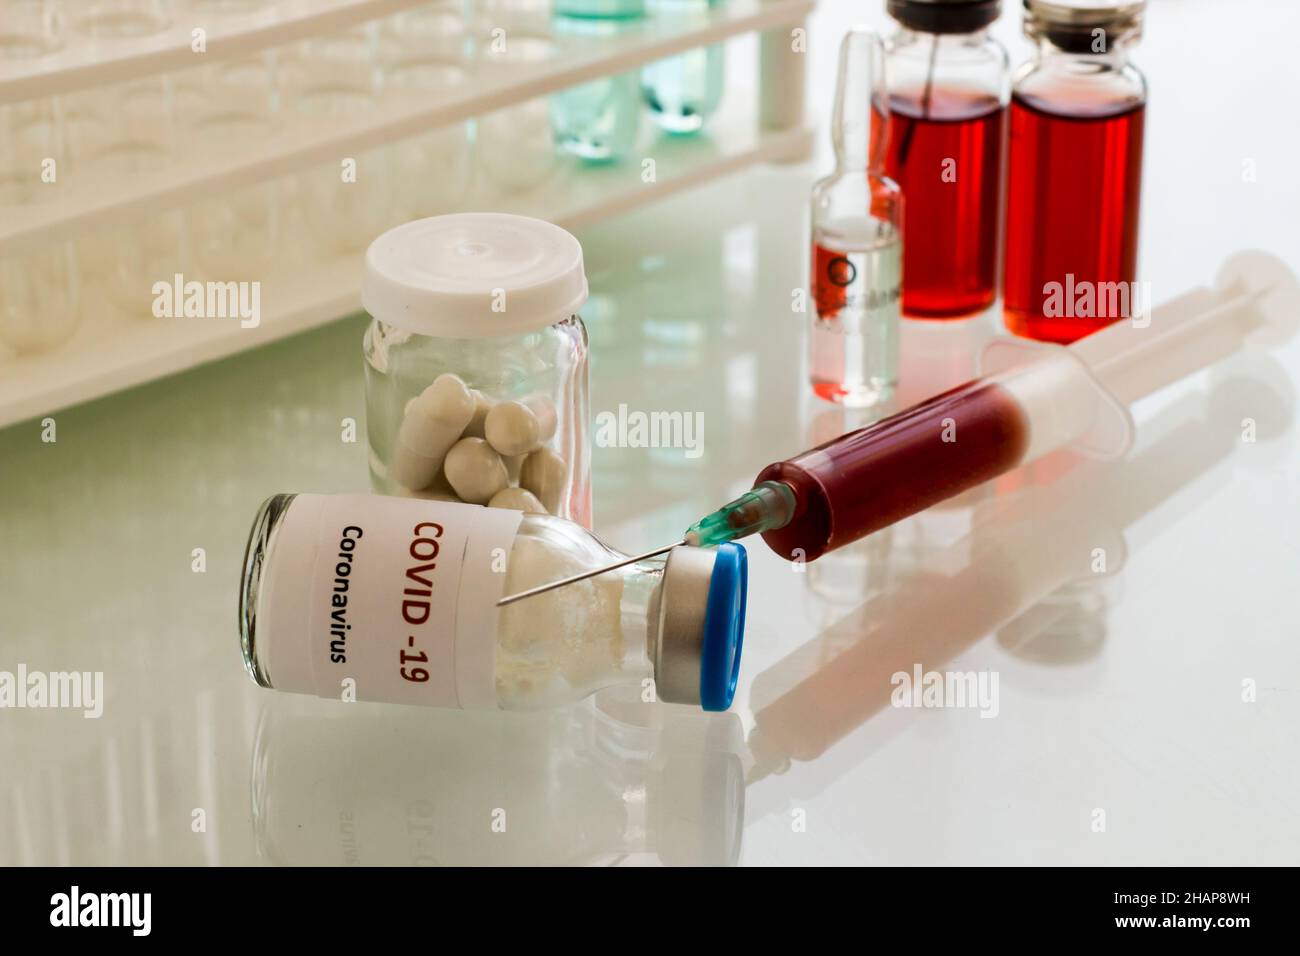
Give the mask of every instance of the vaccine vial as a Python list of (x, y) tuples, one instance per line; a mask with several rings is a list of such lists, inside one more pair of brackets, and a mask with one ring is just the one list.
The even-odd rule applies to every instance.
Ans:
[(1056, 0), (1026, 0), (1025, 33), (1038, 44), (1034, 58), (1015, 75), (1011, 103), (1003, 294), (1004, 319), (1010, 332), (1031, 338), (1066, 344), (1132, 314), (1134, 307), (1146, 89), (1144, 77), (1129, 60), (1129, 50), (1139, 36), (1145, 0), (1070, 5)]
[(901, 312), (908, 318), (949, 319), (968, 317), (989, 308), (996, 299), (1003, 151), (1008, 83), (1007, 53), (987, 30), (1000, 13), (1000, 0), (889, 0), (888, 11), (900, 28), (886, 43), (890, 95), (885, 173), (901, 187), (904, 199), (904, 233), (921, 239), (905, 245)]
[(730, 706), (738, 677), (746, 594), (746, 555), (737, 544), (712, 550), (680, 546), (672, 552), (498, 608), (500, 598), (625, 558), (579, 526), (562, 518), (457, 503), (358, 495), (277, 495), (265, 501), (250, 532), (240, 589), (239, 626), (244, 661), (250, 675), (260, 686), (324, 697), (471, 709), (529, 710), (562, 706), (609, 687), (626, 684), (664, 701), (723, 711)]
[(810, 384), (819, 397), (850, 407), (868, 407), (891, 398), (897, 379), (902, 241), (899, 187), (883, 175), (883, 137), (872, 133), (888, 124), (889, 109), (883, 79), (884, 54), (880, 39), (867, 29), (853, 29), (841, 43), (832, 132), (836, 169), (813, 186), (811, 206), (812, 251), (809, 282), (814, 313), (809, 336)]

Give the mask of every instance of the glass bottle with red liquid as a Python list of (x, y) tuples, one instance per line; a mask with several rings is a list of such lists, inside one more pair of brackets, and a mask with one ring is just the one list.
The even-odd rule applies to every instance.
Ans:
[(1015, 75), (1011, 104), (1003, 286), (1004, 319), (1010, 332), (1036, 339), (1066, 344), (1142, 310), (1136, 273), (1146, 87), (1142, 74), (1128, 61), (1128, 49), (1139, 36), (1146, 0), (1025, 0), (1025, 34), (1037, 43), (1037, 55)]
[(881, 39), (864, 27), (848, 31), (840, 47), (836, 94), (831, 126), (836, 168), (813, 185), (811, 197), (812, 254), (810, 268), (810, 287), (815, 313), (809, 334), (809, 373), (814, 392), (823, 399), (854, 408), (870, 407), (890, 399), (897, 384), (900, 278), (902, 263), (901, 204), (897, 185), (883, 175), (883, 124), (874, 117), (888, 118)]
[(900, 28), (886, 43), (890, 107), (885, 171), (903, 189), (904, 233), (908, 237), (903, 264), (902, 313), (907, 318), (956, 319), (978, 314), (993, 305), (997, 291), (998, 245), (1008, 67), (1007, 51), (987, 32), (1000, 13), (1001, 0), (889, 0), (887, 10)]

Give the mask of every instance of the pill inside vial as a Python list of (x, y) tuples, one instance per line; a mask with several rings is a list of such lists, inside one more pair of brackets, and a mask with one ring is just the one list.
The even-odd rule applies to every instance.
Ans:
[(420, 491), (434, 481), (448, 451), (457, 442), (473, 415), (475, 404), (469, 389), (458, 376), (448, 373), (439, 377), (407, 405), (393, 450), (392, 477), (404, 488)]
[(446, 478), (461, 499), (472, 504), (487, 504), (494, 496), (509, 485), (505, 463), (485, 440), (471, 437), (460, 439), (447, 453), (444, 464)]
[(539, 446), (540, 427), (537, 417), (531, 408), (519, 401), (504, 401), (496, 404), (488, 413), (485, 423), (485, 438), (496, 451), (505, 456), (514, 456), (528, 453)]
[(488, 503), (489, 507), (522, 511), (527, 513), (546, 514), (546, 509), (534, 494), (526, 489), (515, 487), (508, 487), (495, 494)]
[(555, 514), (559, 512), (559, 507), (567, 476), (567, 467), (563, 459), (549, 448), (541, 447), (526, 457), (521, 468), (519, 480), (520, 486), (536, 495), (548, 512)]
[(464, 432), (464, 437), (472, 437), (485, 438), (485, 422), (488, 414), (497, 402), (477, 389), (471, 390), (475, 403), (475, 407), (473, 415)]
[(539, 424), (539, 433), (538, 438), (539, 444), (544, 444), (550, 441), (557, 431), (557, 413), (555, 403), (547, 395), (537, 394), (523, 399), (523, 404), (527, 405), (533, 412)]

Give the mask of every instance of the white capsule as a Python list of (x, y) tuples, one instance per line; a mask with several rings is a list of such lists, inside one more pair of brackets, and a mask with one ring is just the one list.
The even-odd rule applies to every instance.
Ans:
[(526, 454), (539, 446), (540, 427), (536, 415), (528, 406), (518, 401), (503, 401), (495, 405), (488, 414), (485, 423), (485, 437), (496, 451), (507, 457)]
[(541, 447), (526, 457), (521, 468), (519, 481), (520, 486), (535, 494), (550, 514), (558, 514), (565, 487), (567, 483), (568, 467), (562, 458), (549, 448)]
[(513, 485), (518, 485), (523, 463), (528, 455), (517, 455), (515, 456), (503, 456), (503, 460), (506, 465), (509, 482)]
[(538, 443), (543, 444), (549, 442), (556, 432), (558, 423), (556, 407), (551, 398), (543, 394), (534, 394), (521, 401), (532, 411), (537, 419), (539, 426)]
[(475, 400), (475, 410), (470, 422), (464, 432), (464, 437), (472, 437), (485, 438), (485, 423), (487, 415), (496, 404), (496, 400), (476, 389), (471, 390)]
[(546, 510), (536, 496), (531, 492), (525, 489), (516, 487), (508, 487), (495, 494), (488, 503), (489, 507), (522, 511), (526, 513), (547, 514)]
[(448, 451), (444, 464), (444, 471), (451, 486), (462, 500), (475, 504), (485, 504), (509, 484), (505, 463), (485, 440), (477, 438), (462, 438)]
[(394, 445), (391, 475), (396, 482), (407, 489), (422, 490), (434, 481), (448, 451), (459, 439), (474, 412), (474, 398), (459, 376), (448, 373), (440, 376), (419, 395), (408, 404)]

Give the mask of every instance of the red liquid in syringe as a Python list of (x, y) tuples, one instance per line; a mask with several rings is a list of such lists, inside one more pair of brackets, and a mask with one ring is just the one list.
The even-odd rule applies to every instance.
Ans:
[(1069, 343), (1126, 316), (1113, 304), (1134, 299), (1145, 105), (1139, 104), (1107, 113), (1057, 113), (1016, 94), (1011, 105), (1003, 297), (1006, 326), (1014, 333), (1040, 340)]
[(1020, 463), (1029, 448), (1030, 428), (1024, 405), (1002, 381), (974, 380), (871, 425), (835, 439), (791, 459), (767, 466), (754, 481), (784, 481), (794, 490), (799, 510), (785, 527), (762, 533), (767, 544), (782, 557), (809, 561), (1006, 472)]
[(961, 318), (989, 308), (996, 296), (998, 223), (1001, 197), (1001, 165), (1005, 109), (995, 95), (934, 87), (926, 103), (922, 90), (891, 95), (885, 172), (902, 187), (904, 220), (903, 315), (933, 319)]

